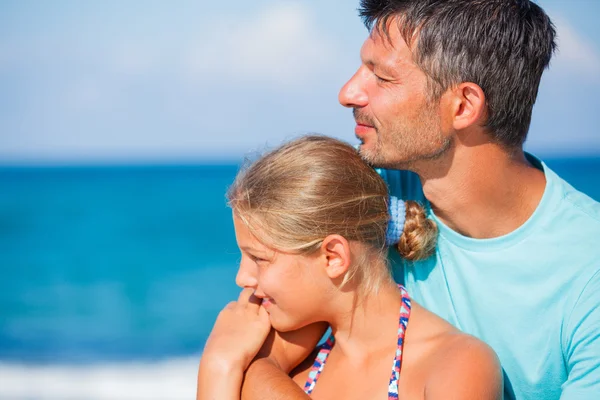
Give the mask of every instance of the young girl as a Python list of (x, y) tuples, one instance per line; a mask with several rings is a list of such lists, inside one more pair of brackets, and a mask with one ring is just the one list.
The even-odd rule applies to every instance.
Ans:
[(290, 394), (290, 398), (341, 399), (501, 399), (502, 387), (501, 371), (494, 352), (479, 340), (461, 333), (443, 320), (411, 301), (408, 293), (392, 280), (387, 261), (387, 247), (395, 243), (401, 255), (411, 261), (430, 256), (435, 246), (436, 227), (417, 203), (388, 197), (387, 187), (379, 175), (360, 158), (354, 148), (335, 139), (318, 136), (307, 136), (289, 143), (267, 154), (238, 175), (227, 196), (232, 209), (237, 242), (242, 255), (236, 283), (244, 288), (237, 302), (230, 303), (220, 314), (206, 345), (200, 364), (197, 399), (239, 399), (244, 372), (263, 344), (271, 328), (281, 332), (289, 332), (322, 321), (330, 325), (331, 333), (322, 346), (292, 373), (293, 380), (303, 389)]

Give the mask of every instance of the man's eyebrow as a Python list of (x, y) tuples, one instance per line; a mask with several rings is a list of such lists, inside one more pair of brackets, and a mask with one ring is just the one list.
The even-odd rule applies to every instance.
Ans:
[(388, 66), (384, 64), (378, 63), (370, 59), (364, 62), (364, 64), (368, 66), (371, 70), (376, 71), (390, 77), (395, 76), (396, 74), (394, 70)]
[(391, 68), (386, 65), (382, 64), (379, 64), (373, 67), (376, 69), (386, 75), (391, 77), (396, 75), (396, 72)]
[(377, 61), (372, 58), (372, 54), (365, 54), (365, 50), (361, 49), (361, 62), (371, 70), (375, 70), (376, 69), (389, 76), (395, 75), (392, 69), (388, 66), (384, 64), (376, 62)]

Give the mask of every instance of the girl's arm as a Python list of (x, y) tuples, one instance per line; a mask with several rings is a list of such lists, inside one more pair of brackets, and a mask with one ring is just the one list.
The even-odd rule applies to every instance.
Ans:
[(310, 398), (291, 378), (272, 361), (267, 358), (262, 358), (254, 361), (250, 366), (246, 372), (242, 393), (242, 400), (252, 400), (256, 399), (267, 400), (309, 400)]
[(213, 360), (203, 357), (201, 361), (198, 374), (197, 391), (197, 400), (240, 400), (240, 390), (243, 378), (243, 371), (238, 367), (232, 365), (228, 365), (220, 360)]
[(255, 297), (252, 289), (243, 289), (237, 301), (229, 304), (221, 311), (206, 343), (200, 363), (198, 374), (197, 400), (239, 400), (244, 371), (246, 370), (265, 341), (271, 327), (268, 314), (262, 306), (260, 300)]
[(274, 331), (267, 338), (256, 359), (250, 366), (246, 372), (243, 384), (242, 400), (249, 400), (310, 399), (292, 378), (288, 375), (304, 360), (308, 361), (311, 367), (315, 357), (314, 350), (320, 338), (322, 338), (328, 327), (328, 323), (320, 322), (305, 327), (296, 331), (282, 333)]

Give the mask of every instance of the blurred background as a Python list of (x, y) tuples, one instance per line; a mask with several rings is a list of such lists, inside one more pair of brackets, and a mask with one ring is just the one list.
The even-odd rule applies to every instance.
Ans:
[[(197, 361), (218, 311), (237, 295), (234, 279), (239, 256), (224, 195), (243, 158), (306, 132), (318, 132), (354, 142), (352, 113), (337, 103), (337, 92), (359, 65), (359, 49), (367, 33), (356, 14), (357, 1), (185, 1), (14, 1), (0, 1), (0, 335), (0, 399), (175, 399), (194, 398)], [(540, 1), (558, 27), (559, 50), (542, 82), (526, 149), (538, 156), (580, 190), (600, 201), (600, 29), (597, 22), (600, 5), (596, 0)]]

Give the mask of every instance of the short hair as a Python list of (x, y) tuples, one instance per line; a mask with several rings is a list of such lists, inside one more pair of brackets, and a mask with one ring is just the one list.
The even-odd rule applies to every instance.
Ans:
[(395, 17), (403, 39), (413, 50), (413, 61), (428, 77), (430, 99), (436, 100), (449, 88), (464, 82), (472, 82), (480, 86), (485, 95), (488, 115), (486, 126), (494, 141), (508, 148), (521, 147), (526, 139), (542, 73), (548, 66), (555, 47), (555, 27), (546, 13), (536, 4), (527, 0), (361, 0), (359, 13), (370, 32), (374, 28), (382, 32), (389, 38), (389, 24)]

